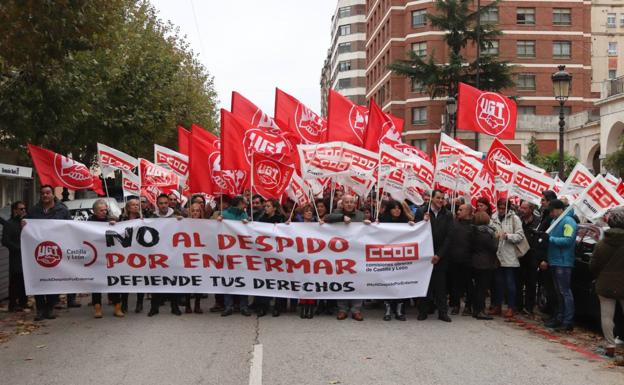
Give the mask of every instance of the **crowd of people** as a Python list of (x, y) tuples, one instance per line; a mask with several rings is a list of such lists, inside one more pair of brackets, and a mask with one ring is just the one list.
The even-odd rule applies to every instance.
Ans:
[[(540, 208), (529, 202), (522, 202), (517, 206), (504, 199), (493, 202), (481, 197), (474, 206), (460, 197), (450, 200), (443, 191), (437, 190), (423, 194), (424, 204), (418, 206), (407, 201), (363, 199), (336, 190), (330, 194), (302, 207), (298, 207), (291, 201), (266, 200), (258, 195), (251, 196), (250, 205), (246, 196), (224, 197), (209, 201), (202, 195), (194, 195), (183, 205), (179, 194), (159, 195), (153, 207), (145, 197), (129, 197), (119, 218), (110, 217), (106, 199), (96, 199), (89, 221), (114, 222), (145, 218), (156, 218), (254, 221), (270, 223), (315, 222), (321, 224), (361, 222), (368, 224), (373, 222), (413, 224), (420, 221), (429, 221), (432, 229), (434, 255), (431, 261), (434, 265), (427, 296), (423, 298), (390, 299), (379, 303), (383, 308), (383, 320), (407, 320), (406, 310), (413, 301), (416, 306), (416, 318), (423, 321), (436, 312), (439, 320), (451, 323), (451, 315), (471, 316), (480, 320), (490, 320), (497, 317), (533, 316), (537, 309), (537, 292), (546, 297), (548, 306), (541, 309), (546, 327), (562, 331), (572, 331), (574, 323), (574, 300), (571, 288), (571, 277), (575, 262), (575, 247), (578, 218), (553, 191), (544, 191)], [(595, 249), (590, 266), (597, 280), (596, 289), (600, 299), (603, 331), (608, 344), (615, 346), (613, 318), (617, 301), (624, 309), (624, 206), (610, 210), (605, 220), (609, 227)], [(350, 317), (358, 321), (364, 321), (362, 300), (290, 300), (283, 298), (255, 297), (250, 304), (248, 295), (214, 294), (214, 305), (208, 310), (226, 317), (238, 312), (244, 316), (278, 316), (289, 308), (297, 308), (302, 319), (322, 314), (335, 315), (339, 321)], [(29, 219), (71, 219), (67, 207), (54, 196), (54, 189), (47, 185), (40, 188), (40, 201), (28, 210), (22, 201), (12, 204), (12, 216), (4, 225), (2, 242), (10, 251), (10, 286), (9, 311), (19, 311), (29, 304), (25, 293), (20, 248), (20, 232)], [(149, 317), (157, 315), (161, 306), (168, 302), (173, 314), (192, 313), (203, 313), (201, 301), (207, 294), (169, 294), (147, 293), (150, 301)], [(54, 309), (59, 299), (59, 295), (36, 295), (36, 321), (55, 318)], [(128, 294), (110, 293), (107, 300), (114, 306), (113, 316), (122, 317), (128, 310)], [(94, 317), (103, 317), (101, 293), (92, 293), (91, 300)], [(142, 313), (146, 294), (137, 293), (135, 313)], [(67, 307), (80, 307), (75, 294), (68, 294)], [(555, 226), (547, 233), (554, 220)]]

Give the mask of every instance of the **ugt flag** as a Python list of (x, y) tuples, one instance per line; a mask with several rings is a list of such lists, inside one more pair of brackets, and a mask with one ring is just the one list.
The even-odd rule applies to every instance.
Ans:
[(514, 101), (498, 93), (482, 91), (463, 83), (459, 83), (458, 95), (457, 118), (457, 128), (463, 130), (468, 130), (482, 133), (502, 139), (514, 139), (515, 135), (517, 115), (517, 107)]

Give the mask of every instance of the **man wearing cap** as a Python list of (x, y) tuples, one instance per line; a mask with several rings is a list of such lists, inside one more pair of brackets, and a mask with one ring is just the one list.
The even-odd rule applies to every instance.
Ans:
[(564, 215), (549, 234), (548, 258), (548, 262), (544, 261), (539, 265), (542, 270), (550, 269), (558, 297), (558, 303), (556, 315), (552, 319), (545, 323), (546, 327), (553, 328), (563, 331), (571, 331), (573, 328), (574, 306), (574, 301), (570, 285), (572, 270), (575, 259), (575, 243), (576, 239), (577, 225), (573, 218), (573, 211), (569, 210), (564, 216), (565, 205), (561, 200), (555, 199), (550, 202), (548, 208), (550, 214), (555, 222), (560, 216)]

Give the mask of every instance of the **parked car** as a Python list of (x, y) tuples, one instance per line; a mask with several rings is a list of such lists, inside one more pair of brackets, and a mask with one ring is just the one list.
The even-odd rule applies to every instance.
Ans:
[[(92, 208), (93, 204), (98, 198), (90, 198), (86, 199), (80, 199), (67, 201), (63, 202), (67, 207), (70, 213), (71, 218), (74, 220), (84, 221), (87, 220), (92, 213)], [(107, 201), (109, 208), (109, 215), (113, 216), (117, 218), (121, 215), (121, 211), (120, 204), (113, 198), (102, 198)]]

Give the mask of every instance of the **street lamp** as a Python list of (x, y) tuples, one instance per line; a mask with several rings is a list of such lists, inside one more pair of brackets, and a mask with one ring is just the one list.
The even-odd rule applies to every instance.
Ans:
[(456, 137), (456, 126), (454, 121), (455, 115), (457, 108), (456, 99), (451, 96), (447, 99), (446, 104), (446, 109), (448, 116), (447, 134), (451, 134), (451, 128), (453, 131), (453, 136)]
[(559, 178), (563, 180), (564, 178), (564, 133), (565, 120), (564, 111), (564, 105), (569, 96), (571, 83), (572, 79), (572, 75), (565, 71), (565, 65), (559, 65), (558, 67), (559, 71), (553, 74), (551, 77), (553, 84), (555, 99), (560, 103), (559, 120)]

